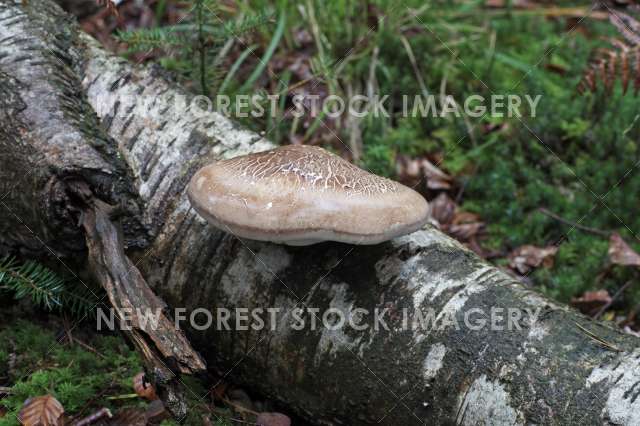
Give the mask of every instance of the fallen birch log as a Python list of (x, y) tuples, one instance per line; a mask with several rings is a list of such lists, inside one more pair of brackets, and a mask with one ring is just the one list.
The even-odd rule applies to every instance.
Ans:
[[(121, 221), (127, 254), (151, 288), (169, 305), (164, 314), (177, 320), (199, 313), (198, 322), (182, 321), (188, 339), (212, 368), (231, 380), (281, 402), (314, 424), (599, 424), (634, 425), (640, 423), (640, 340), (561, 306), (528, 289), (432, 227), (373, 247), (328, 243), (298, 248), (241, 240), (211, 227), (191, 209), (184, 190), (191, 175), (205, 163), (271, 147), (269, 140), (237, 126), (218, 113), (199, 111), (191, 96), (169, 80), (159, 68), (135, 66), (104, 51), (48, 0), (0, 0), (0, 178), (3, 184), (0, 207), (0, 252), (60, 261), (80, 270), (86, 257), (85, 232), (78, 224), (78, 194), (68, 187), (81, 181), (96, 200), (118, 206), (117, 219)], [(258, 312), (266, 327), (250, 327), (258, 322), (246, 313)], [(343, 327), (330, 327), (341, 313), (349, 320)], [(199, 327), (208, 320), (206, 312), (214, 312), (211, 327)], [(183, 365), (200, 365), (187, 355)], [(168, 368), (179, 374), (175, 363)]]

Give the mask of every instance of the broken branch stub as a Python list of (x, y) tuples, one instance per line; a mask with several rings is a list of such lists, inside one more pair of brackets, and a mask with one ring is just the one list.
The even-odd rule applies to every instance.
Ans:
[[(81, 224), (85, 231), (90, 269), (106, 292), (117, 319), (126, 322), (125, 332), (142, 355), (146, 366), (151, 374), (163, 400), (174, 416), (183, 417), (186, 413), (186, 405), (179, 382), (179, 374), (195, 375), (206, 371), (205, 362), (193, 348), (183, 333), (166, 314), (166, 304), (152, 291), (140, 272), (126, 255), (121, 231), (111, 218), (112, 207), (98, 199), (91, 197), (88, 188), (81, 184), (75, 184), (75, 194), (84, 200), (81, 218)], [(149, 319), (149, 314), (154, 315), (153, 319)]]

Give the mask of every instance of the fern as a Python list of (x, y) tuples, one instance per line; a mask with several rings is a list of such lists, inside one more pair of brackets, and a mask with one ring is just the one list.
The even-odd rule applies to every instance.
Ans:
[(35, 261), (17, 262), (13, 257), (6, 257), (0, 260), (0, 290), (12, 291), (17, 299), (30, 298), (36, 304), (44, 307), (49, 310), (60, 309), (65, 309), (76, 315), (89, 314), (92, 309), (98, 301), (92, 291), (84, 285), (67, 281), (60, 277), (56, 273)]
[(270, 15), (266, 14), (260, 14), (248, 17), (241, 20), (223, 22), (219, 15), (219, 9), (216, 0), (188, 0), (186, 6), (190, 12), (186, 18), (174, 25), (149, 29), (140, 29), (117, 33), (116, 36), (119, 40), (128, 44), (130, 52), (157, 49), (161, 50), (165, 56), (173, 56), (171, 61), (161, 61), (166, 65), (175, 65), (173, 69), (181, 73), (187, 79), (197, 83), (200, 93), (207, 96), (211, 90), (215, 90), (222, 79), (221, 72), (216, 68), (220, 65), (216, 58), (226, 40), (244, 33), (266, 22)]
[(580, 94), (587, 92), (597, 92), (599, 80), (606, 94), (611, 94), (616, 81), (621, 80), (623, 94), (627, 93), (631, 81), (633, 81), (634, 95), (637, 95), (640, 90), (640, 22), (628, 14), (621, 12), (616, 12), (612, 10), (609, 15), (610, 20), (624, 39), (611, 39), (612, 48), (597, 49), (594, 53), (593, 58), (578, 85), (577, 89)]

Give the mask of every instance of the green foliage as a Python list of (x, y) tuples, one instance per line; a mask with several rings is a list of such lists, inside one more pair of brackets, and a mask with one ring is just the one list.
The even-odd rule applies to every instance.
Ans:
[[(10, 395), (0, 401), (0, 404), (7, 408), (8, 412), (0, 421), (1, 426), (18, 425), (16, 415), (27, 398), (48, 394), (54, 395), (62, 404), (67, 414), (74, 414), (85, 407), (90, 401), (102, 392), (113, 395), (126, 394), (131, 393), (131, 379), (142, 367), (136, 353), (128, 349), (122, 339), (112, 336), (96, 336), (90, 341), (97, 353), (89, 351), (78, 345), (64, 345), (58, 342), (53, 332), (42, 327), (24, 320), (17, 320), (0, 333), (0, 376), (8, 375), (13, 384)], [(6, 371), (9, 350), (17, 355), (16, 366), (12, 371)], [(99, 404), (114, 409), (118, 407), (117, 401), (111, 402), (103, 398)]]
[(239, 20), (224, 21), (216, 0), (187, 0), (188, 15), (175, 25), (153, 28), (146, 28), (129, 31), (122, 31), (115, 34), (119, 40), (128, 43), (130, 52), (157, 49), (164, 51), (165, 55), (161, 60), (164, 66), (177, 72), (184, 77), (187, 81), (196, 82), (200, 93), (207, 96), (219, 86), (221, 79), (220, 58), (218, 57), (224, 44), (227, 39), (236, 37), (266, 22), (271, 14), (266, 13), (249, 15)]
[(35, 261), (18, 262), (13, 257), (6, 257), (0, 260), (0, 290), (11, 291), (16, 299), (29, 298), (36, 304), (44, 307), (49, 310), (60, 309), (62, 308), (78, 316), (89, 315), (99, 300), (96, 295), (102, 293), (98, 290), (92, 290), (82, 283), (66, 280), (60, 277), (56, 273)]
[[(576, 22), (560, 17), (550, 19), (545, 12), (545, 5), (529, 10), (503, 8), (489, 15), (479, 2), (459, 2), (409, 1), (404, 8), (389, 0), (377, 0), (366, 6), (358, 2), (308, 0), (284, 5), (287, 21), (280, 54), (297, 55), (291, 35), (303, 28), (313, 37), (312, 70), (326, 86), (329, 93), (347, 97), (366, 93), (369, 86), (378, 94), (389, 95), (390, 117), (365, 118), (359, 124), (363, 142), (362, 167), (393, 178), (396, 171), (395, 160), (398, 155), (443, 154), (442, 167), (464, 185), (463, 208), (478, 213), (487, 224), (488, 234), (484, 246), (505, 252), (524, 244), (548, 245), (563, 241), (552, 270), (536, 269), (531, 279), (551, 295), (565, 301), (587, 290), (602, 287), (616, 289), (624, 282), (615, 274), (606, 275), (600, 283), (594, 279), (606, 265), (606, 240), (562, 224), (536, 212), (542, 206), (571, 221), (606, 230), (617, 230), (629, 241), (638, 241), (634, 232), (640, 228), (640, 218), (635, 212), (640, 186), (636, 165), (639, 159), (640, 121), (636, 98), (622, 95), (622, 85), (615, 85), (610, 93), (590, 93), (580, 96), (576, 90), (592, 51), (603, 44), (602, 40), (619, 34), (608, 22), (585, 18), (580, 29), (568, 30)], [(533, 118), (525, 105), (522, 117), (407, 117), (401, 115), (401, 95), (438, 94), (443, 90), (459, 101), (472, 94), (488, 98), (492, 94), (542, 95)], [(298, 123), (251, 122), (255, 130), (272, 130), (267, 136), (281, 143), (289, 143), (288, 136)], [(273, 7), (274, 0), (251, 0), (245, 4), (245, 11)], [(348, 129), (343, 126), (337, 131), (343, 141), (348, 141)], [(562, 7), (586, 7), (582, 2), (563, 2)], [(306, 130), (305, 140), (323, 126)], [(485, 133), (488, 125), (499, 130)], [(416, 59), (413, 65), (407, 44)], [(471, 127), (475, 137), (467, 136)], [(597, 198), (606, 194), (604, 203)]]
[[(51, 393), (61, 402), (67, 415), (87, 415), (103, 407), (111, 409), (114, 414), (123, 408), (135, 407), (146, 408), (147, 402), (132, 396), (132, 379), (142, 368), (142, 363), (137, 353), (129, 348), (120, 336), (90, 333), (85, 343), (91, 346), (95, 352), (75, 343), (62, 342), (49, 327), (22, 319), (18, 319), (7, 325), (0, 333), (0, 374), (4, 386), (11, 385), (11, 393), (0, 402), (9, 412), (0, 419), (0, 426), (18, 426), (16, 415), (27, 398)], [(199, 380), (186, 376), (181, 379), (186, 386), (185, 393), (189, 409), (188, 414), (181, 424), (189, 426), (201, 426), (203, 414), (209, 415), (216, 426), (230, 426), (231, 413), (225, 410), (212, 415), (205, 405), (207, 400), (200, 398), (208, 393), (205, 387)], [(14, 366), (9, 370), (9, 353), (15, 354)], [(179, 425), (175, 420), (164, 420), (163, 425)], [(74, 330), (79, 332), (82, 326)]]

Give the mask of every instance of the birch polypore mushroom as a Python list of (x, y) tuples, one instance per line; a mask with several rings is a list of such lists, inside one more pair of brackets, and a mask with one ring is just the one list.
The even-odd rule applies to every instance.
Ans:
[(355, 244), (375, 244), (420, 229), (427, 221), (428, 205), (425, 199), (415, 191), (394, 181), (364, 171), (338, 156), (318, 147), (299, 145), (291, 145), (221, 161), (202, 167), (192, 178), (188, 188), (188, 194), (191, 204), (200, 215), (215, 226), (239, 237), (295, 245), (307, 245), (329, 240)]

